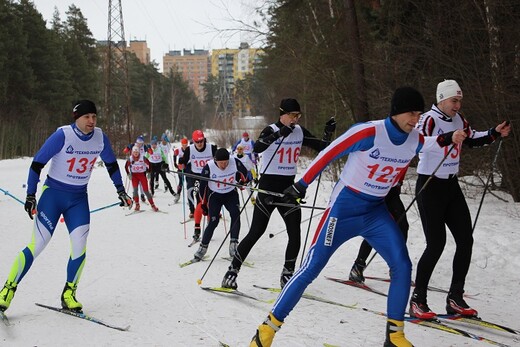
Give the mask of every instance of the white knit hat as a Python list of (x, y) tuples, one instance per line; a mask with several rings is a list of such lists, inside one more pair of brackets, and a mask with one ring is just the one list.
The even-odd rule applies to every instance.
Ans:
[(446, 99), (457, 96), (462, 98), (463, 94), (461, 89), (457, 82), (454, 80), (443, 80), (445, 81), (439, 83), (437, 87), (436, 95), (437, 103), (438, 103)]

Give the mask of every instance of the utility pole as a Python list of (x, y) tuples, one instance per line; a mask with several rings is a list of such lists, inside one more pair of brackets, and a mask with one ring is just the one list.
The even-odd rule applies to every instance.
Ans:
[(221, 122), (222, 119), (229, 120), (233, 114), (234, 104), (232, 95), (234, 87), (233, 70), (233, 54), (224, 53), (219, 55), (218, 59), (219, 71), (218, 79), (219, 83), (219, 92), (216, 109), (215, 110), (215, 118), (216, 122)]
[(107, 47), (105, 62), (105, 72), (104, 76), (105, 92), (105, 116), (112, 132), (111, 137), (115, 148), (123, 148), (121, 142), (124, 141), (124, 134), (127, 134), (127, 143), (132, 142), (132, 125), (130, 113), (130, 93), (127, 52), (127, 44), (124, 33), (124, 27), (121, 0), (109, 0), (108, 11), (108, 24)]

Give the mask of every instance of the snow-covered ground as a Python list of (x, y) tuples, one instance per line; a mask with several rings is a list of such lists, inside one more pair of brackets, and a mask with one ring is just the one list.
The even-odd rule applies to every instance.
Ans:
[[(109, 208), (92, 214), (86, 264), (77, 294), (87, 313), (116, 325), (131, 325), (129, 331), (121, 332), (35, 306), (35, 302), (58, 306), (64, 282), (69, 249), (68, 233), (63, 223), (59, 225), (49, 245), (35, 261), (31, 269), (19, 286), (11, 306), (6, 312), (13, 326), (7, 328), (0, 323), (0, 346), (218, 346), (220, 340), (232, 346), (247, 346), (256, 329), (271, 308), (271, 304), (202, 291), (196, 281), (208, 270), (202, 281), (202, 286), (219, 286), (229, 262), (220, 258), (227, 255), (227, 242), (212, 264), (208, 261), (181, 268), (178, 264), (191, 258), (195, 249), (187, 247), (193, 231), (193, 222), (181, 225), (185, 213), (181, 202), (171, 207), (172, 197), (162, 192), (162, 187), (156, 195), (156, 205), (168, 214), (148, 212), (125, 217), (128, 211), (118, 207)], [(504, 194), (496, 193), (507, 202), (487, 194), (476, 228), (472, 262), (465, 291), (479, 296), (467, 300), (485, 319), (520, 329), (520, 324), (517, 320), (520, 258), (520, 207)], [(326, 343), (338, 346), (381, 346), (384, 340), (385, 318), (370, 313), (302, 299), (287, 319), (274, 341), (274, 346), (322, 346)], [(248, 261), (254, 262), (254, 268), (243, 267), (238, 277), (239, 289), (264, 300), (274, 300), (277, 294), (254, 288), (253, 284), (278, 287), (286, 240), (285, 227), (280, 216), (275, 211), (266, 233), (249, 255)], [(308, 293), (346, 304), (352, 304), (384, 312), (387, 300), (383, 297), (327, 280), (323, 276), (347, 277), (361, 240), (356, 238), (343, 245), (317, 279), (308, 289)], [(16, 255), (29, 242), (33, 225), (19, 202), (0, 192), (0, 285), (5, 280)], [(407, 323), (406, 335), (417, 346), (483, 346), (487, 343)], [(25, 201), (25, 184), (31, 158), (0, 161), (0, 187)], [(96, 166), (89, 187), (90, 208), (94, 209), (116, 202), (118, 198), (105, 169)], [(424, 248), (424, 237), (416, 208), (412, 207), (407, 215), (411, 226), (408, 245), (414, 267)], [(430, 284), (445, 288), (449, 285), (454, 247), (453, 239), (448, 236), (448, 243)], [(520, 340), (511, 334), (453, 323), (475, 333), (511, 346), (520, 346)], [(219, 224), (207, 253), (213, 256), (224, 238), (229, 222)], [(387, 276), (388, 270), (382, 259), (377, 256), (367, 270), (366, 275)], [(316, 205), (325, 206), (332, 186), (332, 182), (322, 179)], [(443, 313), (446, 296), (432, 291), (429, 295), (430, 308)], [(482, 191), (468, 192), (468, 203), (474, 217)], [(242, 236), (247, 233), (252, 211), (250, 204), (242, 216)], [(413, 177), (409, 175), (403, 199), (406, 206), (412, 199)], [(388, 284), (372, 281), (367, 283), (377, 289), (386, 291)], [(307, 191), (310, 206), (317, 188), (314, 183)], [(318, 221), (316, 217), (311, 224), (310, 240)], [(307, 221), (301, 225), (304, 240), (308, 225)], [(310, 215), (310, 209), (303, 209), (303, 220)], [(269, 233), (278, 234), (271, 239)]]

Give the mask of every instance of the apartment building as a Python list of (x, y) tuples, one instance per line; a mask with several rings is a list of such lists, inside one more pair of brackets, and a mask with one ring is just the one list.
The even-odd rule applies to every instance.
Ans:
[(148, 48), (147, 43), (145, 40), (131, 40), (129, 44), (128, 51), (135, 54), (141, 63), (146, 65), (150, 64), (150, 48)]
[(204, 90), (203, 85), (207, 80), (209, 73), (209, 50), (198, 49), (192, 50), (183, 49), (182, 51), (178, 50), (169, 51), (168, 53), (163, 56), (163, 74), (167, 76), (171, 70), (178, 71), (194, 92), (198, 99), (202, 102), (204, 98)]

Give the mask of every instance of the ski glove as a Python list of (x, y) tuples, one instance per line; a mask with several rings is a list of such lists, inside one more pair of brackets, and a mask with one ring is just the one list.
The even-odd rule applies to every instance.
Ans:
[(207, 216), (209, 213), (208, 207), (206, 203), (202, 202), (204, 203), (201, 203), (201, 207), (202, 213), (204, 216)]
[(27, 212), (31, 220), (33, 219), (33, 215), (36, 214), (36, 210), (37, 202), (35, 196), (35, 194), (27, 194), (26, 199), (24, 206), (25, 211)]
[(336, 128), (336, 122), (334, 117), (331, 117), (326, 123), (324, 130), (323, 138), (323, 142), (324, 141), (330, 142), (332, 138), (332, 134), (333, 134)]
[(283, 126), (279, 131), (280, 136), (285, 137), (286, 137), (291, 134), (294, 128), (293, 126), (287, 127), (289, 126)]
[(298, 182), (294, 183), (294, 184), (287, 188), (283, 191), (284, 197), (282, 198), (282, 202), (296, 204), (300, 202), (298, 201), (302, 199), (305, 197), (306, 191), (307, 188)]
[(124, 190), (122, 190), (118, 192), (118, 198), (119, 198), (121, 202), (120, 202), (119, 206), (123, 207), (127, 207), (131, 208), (132, 204), (133, 204), (132, 200), (127, 194)]

